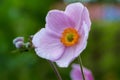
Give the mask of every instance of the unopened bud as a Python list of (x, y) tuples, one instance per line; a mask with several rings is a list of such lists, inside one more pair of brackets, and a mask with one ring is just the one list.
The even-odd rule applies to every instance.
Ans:
[(15, 43), (15, 47), (19, 49), (24, 47), (25, 46), (23, 41), (19, 41)]
[(20, 41), (22, 41), (19, 43), (24, 42), (24, 37), (18, 37), (13, 40), (13, 44), (15, 44)]

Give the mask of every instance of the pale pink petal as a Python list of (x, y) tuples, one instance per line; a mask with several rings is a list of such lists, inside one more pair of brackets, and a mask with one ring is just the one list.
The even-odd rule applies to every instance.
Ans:
[(74, 55), (75, 57), (79, 56), (82, 51), (86, 48), (88, 36), (89, 35), (89, 31), (86, 24), (85, 23), (84, 21), (83, 24), (79, 31), (78, 31), (80, 35), (79, 43), (78, 41), (77, 45), (75, 45), (76, 49), (76, 51)]
[(56, 61), (57, 65), (60, 67), (68, 67), (69, 65), (75, 58), (74, 56), (75, 52), (76, 49), (72, 47), (66, 47), (66, 48), (63, 55), (62, 55), (60, 59)]
[(85, 75), (85, 79), (88, 80), (94, 80), (93, 76), (91, 71), (84, 67), (83, 70)]
[(80, 66), (78, 64), (74, 64), (72, 65), (72, 69), (70, 75), (70, 76), (72, 80), (82, 80), (82, 75), (80, 71)]
[[(73, 63), (72, 68), (70, 75), (72, 79), (73, 80), (82, 80), (82, 74), (80, 69), (80, 65), (78, 64), (74, 64)], [(94, 80), (93, 76), (91, 72), (91, 71), (84, 67), (83, 66), (84, 77), (85, 75), (85, 80)]]
[(82, 20), (86, 22), (84, 23), (86, 23), (89, 30), (90, 30), (91, 22), (89, 14), (88, 9), (85, 7), (82, 14)]
[(35, 48), (35, 50), (38, 55), (39, 56), (43, 58), (48, 59), (52, 61), (53, 61), (59, 58), (59, 56), (60, 58), (63, 53), (64, 49), (63, 43), (62, 45), (59, 39), (59, 38), (54, 35), (47, 32), (45, 28), (44, 28), (42, 29), (37, 33), (34, 35), (32, 42)]
[(74, 4), (70, 4), (66, 7), (65, 12), (65, 14), (69, 16), (75, 23), (75, 26), (79, 27), (81, 27), (76, 25), (81, 24), (82, 20), (82, 15), (84, 8), (84, 6), (80, 3), (72, 3)]
[(60, 36), (61, 36), (61, 34), (65, 28), (71, 27), (75, 27), (75, 25), (73, 21), (62, 11), (56, 10), (53, 10), (49, 11), (49, 12), (46, 18), (46, 29), (51, 32), (52, 32), (57, 35)]

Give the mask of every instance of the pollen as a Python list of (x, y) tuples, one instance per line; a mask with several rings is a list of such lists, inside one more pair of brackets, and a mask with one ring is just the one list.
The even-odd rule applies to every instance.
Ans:
[(72, 46), (76, 44), (77, 44), (78, 40), (79, 40), (80, 36), (76, 30), (77, 29), (71, 28), (66, 28), (63, 32), (61, 38), (61, 42), (66, 46)]

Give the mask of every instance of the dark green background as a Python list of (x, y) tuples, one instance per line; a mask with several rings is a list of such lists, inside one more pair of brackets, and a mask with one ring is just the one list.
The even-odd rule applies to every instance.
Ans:
[[(24, 36), (26, 41), (30, 34), (31, 35), (35, 34), (40, 28), (44, 27), (45, 23), (45, 19), (47, 12), (51, 9), (52, 9), (56, 8), (55, 4), (59, 4), (64, 5), (61, 0), (0, 0), (0, 80), (57, 80), (57, 79), (52, 69), (47, 61), (38, 57), (33, 50), (29, 52), (25, 52), (21, 53), (20, 52), (14, 53), (12, 51), (15, 50), (14, 44), (13, 46), (12, 41), (15, 37), (20, 36)], [(95, 80), (120, 80), (120, 29), (120, 21), (92, 21), (92, 24), (90, 33), (88, 41), (88, 45), (84, 52), (82, 52), (82, 58), (84, 66), (90, 69), (92, 72), (95, 78)], [(70, 74), (71, 66), (70, 64), (69, 68), (58, 68), (63, 78), (63, 80), (70, 80)], [(73, 62), (77, 63), (77, 59)], [(112, 0), (110, 1), (114, 1), (116, 0)], [(104, 4), (104, 1), (102, 0)], [(59, 8), (58, 5), (57, 8)]]

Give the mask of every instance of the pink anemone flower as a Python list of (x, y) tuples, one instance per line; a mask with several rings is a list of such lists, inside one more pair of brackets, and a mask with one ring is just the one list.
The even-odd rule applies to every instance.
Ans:
[(57, 10), (53, 10), (49, 11), (46, 17), (46, 23), (45, 28), (43, 28), (34, 35), (33, 38), (32, 42), (35, 48), (37, 55), (41, 57), (57, 63), (58, 66), (61, 67), (68, 67), (71, 62), (72, 61), (78, 56), (79, 56), (81, 52), (85, 49), (87, 42), (89, 32), (91, 24), (91, 23), (88, 10), (87, 9), (87, 8), (80, 3), (71, 3), (73, 4), (69, 4), (66, 8), (65, 11)]
[[(78, 64), (73, 64), (72, 67), (73, 68), (70, 74), (72, 80), (84, 80), (82, 78), (82, 74), (80, 69), (80, 65)], [(93, 76), (91, 72), (91, 71), (86, 68), (83, 67), (83, 71), (85, 78), (85, 80), (94, 80)]]

